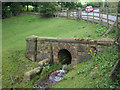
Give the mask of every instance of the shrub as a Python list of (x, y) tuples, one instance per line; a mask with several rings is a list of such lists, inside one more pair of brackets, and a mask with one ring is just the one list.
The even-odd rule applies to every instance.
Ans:
[(97, 26), (96, 32), (98, 33), (98, 36), (102, 36), (107, 30), (107, 28), (99, 25), (100, 24), (95, 25)]
[(22, 5), (19, 3), (17, 2), (15, 2), (11, 4), (11, 9), (12, 13), (14, 16), (19, 15), (22, 10)]
[(120, 13), (120, 0), (118, 3), (118, 13)]
[(2, 2), (2, 17), (3, 19), (8, 17), (12, 16), (12, 12), (10, 10), (10, 4), (6, 5), (5, 1), (3, 4)]
[(46, 2), (42, 2), (44, 3), (41, 3), (40, 12), (42, 15), (42, 16), (47, 17), (49, 17), (53, 16), (55, 11), (57, 10), (57, 6), (55, 2), (49, 2), (51, 3)]

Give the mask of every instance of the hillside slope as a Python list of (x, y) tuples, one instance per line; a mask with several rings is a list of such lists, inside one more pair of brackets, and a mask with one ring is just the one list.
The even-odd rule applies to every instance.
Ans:
[(69, 72), (63, 79), (62, 81), (61, 81), (57, 84), (52, 86), (52, 88), (111, 88), (115, 87), (116, 88), (120, 88), (120, 86), (116, 83), (118, 82), (112, 82), (112, 81), (109, 77), (109, 75), (114, 65), (118, 59), (118, 55), (117, 50), (115, 45), (113, 46), (109, 47), (111, 48), (107, 48), (104, 50), (105, 51), (100, 53), (96, 56), (93, 56), (93, 58), (91, 60), (85, 61), (74, 66), (74, 69)]

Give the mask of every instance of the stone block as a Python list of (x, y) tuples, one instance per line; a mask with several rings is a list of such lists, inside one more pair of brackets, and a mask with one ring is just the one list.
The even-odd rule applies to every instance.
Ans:
[(71, 64), (74, 65), (78, 64), (80, 62), (76, 59), (75, 59), (71, 61)]
[(37, 36), (29, 36), (31, 37), (27, 37), (26, 40), (26, 57), (33, 61), (37, 60), (36, 59), (36, 55), (37, 41)]
[(78, 52), (78, 56), (81, 56), (82, 54), (82, 52)]
[(38, 65), (43, 66), (49, 64), (50, 60), (49, 58), (43, 60), (39, 62), (38, 61)]
[(43, 51), (39, 53), (37, 53), (37, 56), (36, 61), (42, 61), (44, 59), (49, 58), (50, 54), (49, 56), (50, 53), (46, 53)]
[(42, 67), (39, 67), (35, 68), (32, 70), (25, 73), (25, 76), (26, 82), (29, 82), (33, 77), (34, 76), (39, 73), (40, 73), (40, 72), (42, 69)]
[(82, 52), (86, 51), (86, 47), (88, 46), (81, 44), (77, 46), (77, 51)]

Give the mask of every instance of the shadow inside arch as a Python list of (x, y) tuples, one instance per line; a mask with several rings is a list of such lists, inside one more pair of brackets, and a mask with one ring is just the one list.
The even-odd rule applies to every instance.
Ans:
[(60, 63), (63, 64), (71, 64), (72, 57), (70, 52), (66, 49), (61, 49), (58, 53), (58, 58)]

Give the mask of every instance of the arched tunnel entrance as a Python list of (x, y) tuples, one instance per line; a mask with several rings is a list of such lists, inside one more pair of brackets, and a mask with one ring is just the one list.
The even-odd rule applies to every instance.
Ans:
[(59, 51), (58, 54), (58, 58), (60, 63), (63, 64), (71, 64), (71, 60), (72, 60), (71, 54), (68, 50), (64, 49), (63, 49)]

